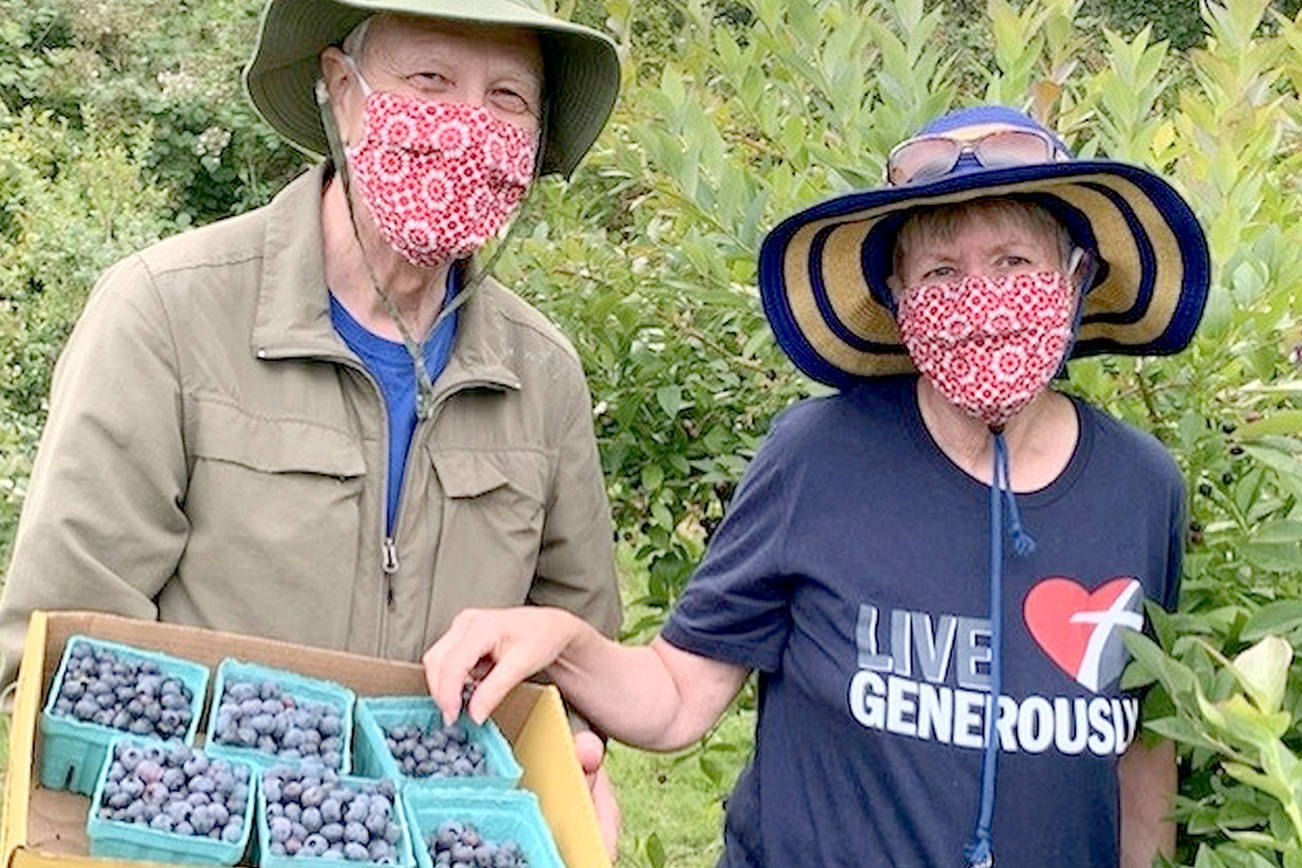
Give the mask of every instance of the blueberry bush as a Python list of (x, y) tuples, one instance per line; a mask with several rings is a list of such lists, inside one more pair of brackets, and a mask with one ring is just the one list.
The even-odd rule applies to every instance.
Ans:
[[(612, 122), (574, 178), (539, 183), (495, 270), (544, 310), (573, 338), (586, 366), (629, 595), (626, 633), (635, 640), (653, 634), (685, 583), (772, 416), (795, 399), (819, 392), (778, 353), (756, 304), (755, 253), (764, 232), (784, 215), (830, 194), (878, 183), (888, 146), (948, 106), (995, 100), (1025, 108), (1058, 129), (1075, 150), (1144, 163), (1173, 178), (1207, 226), (1213, 257), (1213, 291), (1199, 336), (1187, 353), (1165, 359), (1089, 359), (1070, 365), (1068, 388), (1159, 437), (1177, 457), (1190, 493), (1189, 547), (1180, 613), (1157, 622), (1159, 642), (1139, 648), (1129, 679), (1158, 681), (1145, 709), (1150, 729), (1181, 744), (1180, 865), (1298, 866), (1296, 807), (1282, 787), (1301, 748), (1302, 666), (1269, 636), (1302, 648), (1302, 423), (1302, 17), (1296, 0), (1205, 0), (1199, 6), (1131, 0), (558, 0), (559, 11), (612, 33), (620, 43), (626, 84)], [(253, 39), (259, 0), (185, 0), (182, 14), (160, 0), (0, 0), (0, 565), (5, 561), (42, 419), (51, 366), (96, 271), (149, 240), (259, 204), (305, 162), (253, 117), (239, 94), (238, 70)], [(614, 771), (628, 774), (624, 864), (707, 865), (714, 860), (719, 806), (747, 749), (748, 692), (735, 710), (697, 749), (657, 765), (617, 752)], [(712, 819), (695, 812), (670, 831), (643, 802), (686, 779)]]

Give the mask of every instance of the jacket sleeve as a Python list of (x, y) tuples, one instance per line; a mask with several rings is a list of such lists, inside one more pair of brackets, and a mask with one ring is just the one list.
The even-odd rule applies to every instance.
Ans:
[(30, 613), (35, 609), (90, 609), (146, 619), (158, 617), (154, 598), (172, 574), (187, 540), (188, 522), (182, 510), (187, 477), (183, 443), (181, 393), (174, 346), (163, 305), (144, 262), (136, 256), (113, 267), (98, 283), (55, 369), (49, 411), (20, 520), (0, 602), (0, 684), (9, 684), (15, 676)]
[(536, 573), (528, 598), (532, 604), (562, 607), (582, 617), (607, 636), (614, 636), (622, 620), (622, 609), (614, 570), (613, 527), (591, 419), (591, 400), (580, 369), (563, 388), (567, 397), (565, 418), (559, 432), (557, 459), (548, 496)]

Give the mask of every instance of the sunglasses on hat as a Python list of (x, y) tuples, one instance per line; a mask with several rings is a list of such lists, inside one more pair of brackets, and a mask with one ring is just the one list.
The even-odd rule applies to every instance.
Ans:
[(886, 179), (890, 185), (901, 185), (945, 175), (955, 168), (964, 154), (970, 153), (982, 167), (991, 169), (1069, 159), (1068, 155), (1050, 135), (1034, 129), (1007, 129), (993, 131), (973, 139), (964, 139), (941, 134), (923, 135), (908, 139), (895, 146), (887, 156)]

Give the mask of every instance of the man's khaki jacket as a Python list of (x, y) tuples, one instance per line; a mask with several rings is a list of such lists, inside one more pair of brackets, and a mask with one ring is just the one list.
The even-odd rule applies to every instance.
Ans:
[(379, 388), (332, 328), (323, 265), (320, 207), (324, 172), (319, 167), (294, 181), (265, 208), (164, 241), (113, 266), (97, 284), (56, 368), (49, 412), (0, 602), (1, 685), (13, 678), (28, 615), (35, 608), (103, 610), (415, 661), (463, 607), (538, 603), (571, 609), (610, 635), (619, 624), (620, 606), (613, 570), (612, 528), (592, 427), (590, 399), (574, 348), (542, 315), (490, 279), (462, 306), (454, 350), (435, 386), (437, 410), (413, 435), (393, 538), (385, 537), (387, 422)]

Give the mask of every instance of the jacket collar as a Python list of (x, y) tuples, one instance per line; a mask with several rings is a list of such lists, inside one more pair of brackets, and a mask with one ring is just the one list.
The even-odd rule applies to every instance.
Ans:
[[(306, 358), (339, 361), (356, 359), (331, 325), (324, 269), (321, 204), (326, 165), (322, 162), (288, 184), (267, 206), (263, 266), (251, 338), (254, 356), (264, 360)], [(479, 385), (503, 389), (520, 389), (521, 374), (514, 366), (515, 356), (506, 342), (503, 318), (495, 296), (500, 290), (491, 279), (485, 279), (458, 311), (457, 337), (447, 365), (436, 385), (436, 393), (443, 395), (462, 387)]]

